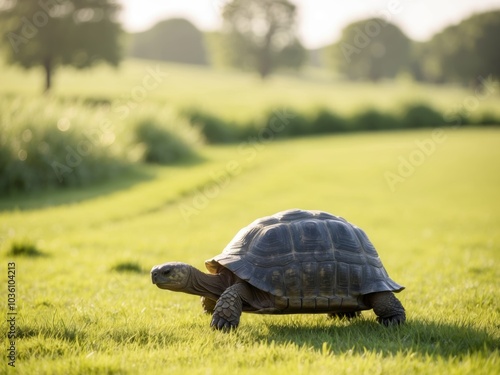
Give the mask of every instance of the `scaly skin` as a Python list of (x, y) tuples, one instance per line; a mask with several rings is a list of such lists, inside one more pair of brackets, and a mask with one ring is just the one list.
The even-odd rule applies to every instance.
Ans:
[[(160, 288), (175, 291), (180, 291), (191, 294), (202, 296), (202, 305), (206, 313), (213, 314), (211, 325), (214, 329), (225, 330), (236, 328), (239, 324), (241, 314), (243, 310), (251, 312), (268, 313), (279, 313), (276, 303), (270, 294), (252, 286), (247, 282), (239, 278), (226, 268), (222, 268), (218, 274), (206, 274), (187, 264), (175, 262), (171, 262), (153, 267), (151, 272), (152, 282)], [(376, 292), (364, 296), (364, 305), (373, 309), (378, 318), (379, 323), (384, 325), (401, 324), (405, 322), (406, 318), (405, 311), (402, 305), (392, 292)], [(360, 314), (356, 311), (329, 312), (330, 317), (353, 319)], [(291, 313), (298, 312), (292, 310)]]
[(251, 299), (251, 291), (248, 283), (236, 283), (225, 290), (220, 297), (215, 306), (211, 323), (211, 328), (222, 330), (228, 330), (236, 328), (239, 324), (240, 318), (242, 311), (243, 301)]
[(405, 322), (406, 318), (405, 310), (400, 301), (396, 298), (392, 292), (379, 292), (366, 295), (365, 299), (373, 309), (378, 318), (377, 317), (378, 322), (386, 326), (393, 325), (402, 324)]

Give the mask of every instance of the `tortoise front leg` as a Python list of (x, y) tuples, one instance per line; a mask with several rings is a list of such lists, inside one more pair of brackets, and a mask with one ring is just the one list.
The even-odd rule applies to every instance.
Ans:
[(227, 330), (235, 328), (239, 325), (239, 322), (242, 311), (243, 300), (249, 300), (251, 297), (251, 292), (247, 283), (238, 283), (229, 287), (222, 293), (215, 306), (213, 316), (211, 323), (211, 328), (222, 330)]

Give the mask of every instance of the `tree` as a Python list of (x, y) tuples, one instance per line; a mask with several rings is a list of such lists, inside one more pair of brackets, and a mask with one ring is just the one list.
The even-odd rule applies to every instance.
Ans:
[(420, 56), (424, 79), (435, 82), (453, 81), (467, 84), (475, 84), (489, 76), (500, 77), (500, 49), (498, 45), (498, 35), (500, 35), (500, 11), (493, 11), (474, 15), (458, 24), (449, 26), (435, 36), (425, 45)]
[(206, 65), (207, 62), (204, 39), (202, 34), (193, 24), (186, 20), (181, 18), (168, 19), (158, 23), (149, 30), (134, 35), (131, 50), (131, 55), (140, 58), (161, 60), (192, 64)]
[(28, 69), (38, 66), (42, 66), (45, 73), (45, 91), (49, 91), (52, 85), (52, 77), (57, 67), (63, 65), (70, 65), (79, 69), (90, 67), (101, 61), (117, 66), (121, 57), (121, 50), (119, 44), (119, 38), (121, 34), (121, 26), (115, 21), (119, 6), (112, 0), (42, 0), (38, 1), (4, 0), (0, 9), (0, 18), (4, 45), (8, 61)]
[(369, 79), (375, 81), (384, 78), (394, 78), (398, 73), (407, 68), (410, 60), (411, 46), (411, 42), (401, 30), (397, 26), (379, 18), (373, 18), (354, 23), (346, 27), (343, 31), (340, 41), (335, 46), (333, 51), (335, 64), (337, 69), (351, 79)]
[(296, 19), (296, 7), (287, 0), (233, 0), (224, 6), (222, 14), (224, 21), (222, 35), (225, 47), (226, 59), (231, 65), (243, 68), (256, 70), (263, 80), (269, 76), (278, 66), (284, 66), (297, 68), (301, 66), (306, 57), (304, 49), (298, 40), (295, 33)]

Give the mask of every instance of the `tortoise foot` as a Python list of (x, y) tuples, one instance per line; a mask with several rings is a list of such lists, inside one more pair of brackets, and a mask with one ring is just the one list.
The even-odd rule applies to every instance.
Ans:
[(398, 325), (403, 324), (405, 323), (406, 319), (405, 313), (401, 314), (400, 314), (389, 317), (378, 317), (377, 320), (379, 323), (387, 327), (388, 326)]
[(240, 295), (241, 292), (248, 288), (245, 284), (235, 284), (227, 289), (221, 296), (215, 305), (213, 316), (211, 323), (212, 328), (220, 330), (228, 330), (237, 328), (239, 324), (240, 318), (242, 311), (242, 301)]
[(222, 317), (214, 315), (211, 322), (211, 327), (218, 330), (225, 331), (229, 331), (233, 329), (237, 329), (238, 323), (231, 322)]
[(350, 320), (359, 317), (361, 314), (362, 313), (358, 311), (355, 311), (351, 312), (339, 312), (329, 313), (326, 315), (330, 318), (335, 319), (345, 319)]

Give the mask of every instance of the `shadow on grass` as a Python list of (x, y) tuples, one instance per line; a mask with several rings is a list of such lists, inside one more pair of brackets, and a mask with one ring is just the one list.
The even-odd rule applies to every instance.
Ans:
[(149, 271), (143, 268), (138, 262), (132, 261), (124, 261), (116, 264), (112, 267), (111, 266), (111, 271), (120, 273), (145, 274), (149, 274)]
[(131, 330), (127, 328), (116, 328), (112, 330), (102, 329), (97, 332), (88, 333), (89, 327), (84, 325), (76, 326), (73, 322), (67, 325), (60, 322), (56, 322), (54, 327), (28, 327), (20, 326), (16, 337), (25, 341), (23, 350), (18, 353), (18, 360), (28, 360), (35, 356), (40, 358), (56, 356), (60, 358), (65, 358), (72, 355), (77, 351), (82, 350), (80, 346), (85, 345), (85, 351), (98, 351), (101, 346), (109, 345), (115, 348), (131, 345), (134, 347), (140, 346), (152, 349), (157, 348), (161, 349), (180, 341), (181, 338), (168, 332), (158, 332), (153, 334), (151, 331), (142, 328), (135, 330)]
[(94, 198), (111, 194), (121, 190), (125, 190), (137, 184), (152, 180), (158, 176), (158, 170), (165, 167), (188, 168), (196, 166), (206, 161), (205, 158), (199, 155), (194, 155), (189, 158), (171, 165), (164, 165), (152, 163), (144, 163), (131, 165), (126, 168), (116, 177), (110, 178), (87, 185), (75, 187), (49, 188), (42, 190), (31, 192), (23, 192), (15, 193), (5, 196), (0, 196), (0, 212), (5, 211), (19, 210), (24, 211), (69, 204), (79, 203)]
[(29, 258), (48, 257), (48, 254), (40, 250), (36, 244), (31, 241), (27, 239), (16, 239), (6, 246), (8, 250), (7, 251), (7, 255), (11, 257), (24, 257)]
[(449, 357), (464, 355), (476, 352), (490, 352), (500, 349), (500, 341), (483, 330), (466, 325), (455, 325), (444, 323), (417, 321), (408, 321), (404, 326), (384, 327), (377, 323), (366, 320), (358, 320), (346, 323), (338, 322), (327, 327), (309, 327), (285, 326), (272, 323), (268, 325), (268, 332), (260, 338), (266, 341), (278, 343), (287, 343), (292, 342), (300, 346), (307, 346), (324, 353), (326, 347), (329, 353), (338, 354), (349, 352), (363, 354), (366, 350), (390, 356), (400, 353), (417, 353), (423, 356), (427, 355)]
[(90, 185), (78, 187), (70, 187), (59, 189), (49, 189), (28, 193), (16, 193), (0, 198), (0, 211), (20, 210), (24, 211), (69, 204), (77, 203), (100, 196), (108, 195), (120, 190), (128, 189), (136, 184), (150, 180), (156, 176), (155, 167), (141, 165), (132, 167), (128, 170), (116, 178), (106, 180)]

